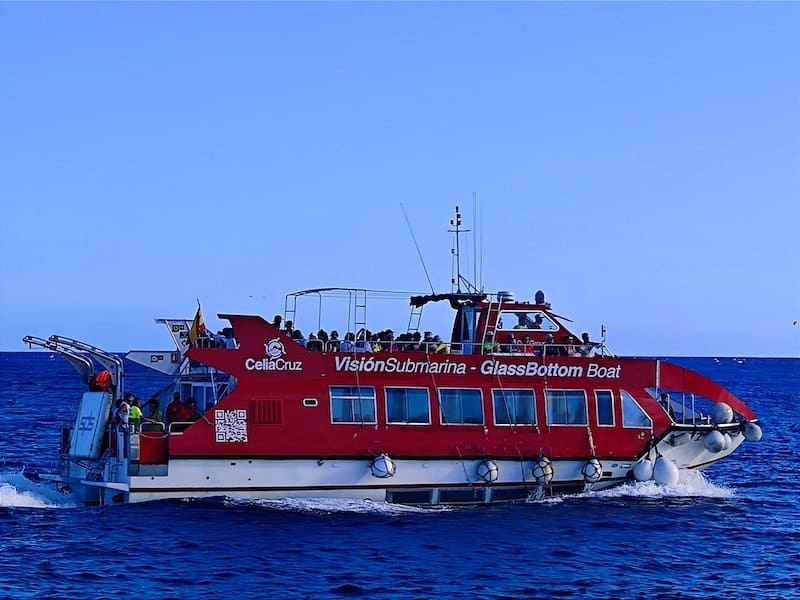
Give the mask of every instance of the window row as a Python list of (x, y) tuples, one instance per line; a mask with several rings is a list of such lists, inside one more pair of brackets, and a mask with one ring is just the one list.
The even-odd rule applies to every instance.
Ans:
[[(333, 423), (376, 423), (376, 388), (369, 386), (331, 386), (330, 391), (331, 413)], [(428, 388), (398, 388), (386, 387), (385, 391), (387, 422), (391, 424), (431, 424), (431, 415), (429, 392)], [(460, 424), (481, 425), (485, 424), (483, 400), (481, 390), (477, 389), (443, 388), (438, 390), (440, 420), (442, 424)], [(535, 425), (537, 421), (535, 397), (534, 391), (529, 389), (492, 389), (492, 401), (495, 425)], [(545, 405), (548, 425), (588, 425), (587, 393), (583, 390), (545, 390)], [(620, 390), (623, 426), (649, 428), (653, 425), (650, 418), (627, 391)], [(614, 426), (613, 393), (609, 390), (595, 391), (598, 426)]]

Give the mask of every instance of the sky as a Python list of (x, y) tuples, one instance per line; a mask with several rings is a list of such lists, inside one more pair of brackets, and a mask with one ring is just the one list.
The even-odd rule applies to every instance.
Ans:
[[(462, 241), (462, 271), (487, 291), (511, 290), (522, 300), (543, 289), (556, 312), (596, 339), (605, 325), (608, 346), (619, 355), (800, 356), (800, 284), (798, 240), (800, 173), (800, 3), (309, 3), (0, 3), (0, 351), (24, 350), (23, 335), (74, 337), (109, 350), (168, 349), (171, 341), (155, 317), (192, 317), (199, 299), (209, 328), (222, 328), (218, 313), (282, 314), (288, 292), (328, 286), (427, 292), (450, 292), (452, 261), (449, 222), (458, 204), (470, 233)], [(409, 322), (407, 301), (368, 310), (370, 328), (403, 330)], [(438, 305), (423, 313), (423, 328), (449, 335), (452, 313)], [(296, 326), (315, 330), (320, 308), (311, 299), (298, 304)], [(343, 330), (343, 314), (323, 308), (322, 326)]]

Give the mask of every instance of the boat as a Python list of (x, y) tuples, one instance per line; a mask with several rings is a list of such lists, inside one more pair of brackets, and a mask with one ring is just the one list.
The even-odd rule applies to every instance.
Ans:
[[(681, 470), (702, 470), (730, 455), (746, 441), (758, 441), (763, 434), (757, 416), (741, 399), (711, 379), (667, 360), (616, 356), (606, 344), (604, 329), (599, 342), (569, 329), (572, 321), (556, 313), (540, 290), (530, 300), (517, 299), (511, 291), (488, 293), (465, 280), (459, 271), (450, 293), (407, 294), (408, 325), (397, 337), (388, 327), (374, 334), (367, 320), (367, 304), (397, 294), (360, 288), (315, 288), (287, 294), (283, 312), (270, 321), (258, 315), (218, 314), (229, 325), (214, 336), (207, 332), (199, 303), (193, 319), (156, 319), (169, 333), (175, 347), (164, 351), (130, 351), (123, 357), (70, 337), (24, 337), (24, 343), (62, 356), (73, 365), (86, 385), (73, 420), (63, 426), (58, 469), (41, 476), (86, 505), (106, 505), (183, 498), (226, 497), (257, 500), (308, 498), (356, 499), (425, 506), (497, 503), (600, 490), (637, 480), (675, 485)], [(154, 396), (161, 411), (140, 425), (119, 417), (119, 408), (133, 390), (129, 372), (135, 363), (167, 381)], [(421, 331), (423, 309), (433, 305), (453, 310), (453, 327), (445, 337)], [(463, 233), (460, 210), (455, 210), (455, 241)], [(341, 314), (328, 313), (324, 307), (330, 301), (343, 307)], [(306, 339), (297, 328), (320, 330)], [(311, 301), (310, 317), (300, 309)]]

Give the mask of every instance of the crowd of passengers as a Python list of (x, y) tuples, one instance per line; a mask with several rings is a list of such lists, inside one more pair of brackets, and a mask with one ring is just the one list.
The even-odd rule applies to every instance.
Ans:
[[(288, 320), (284, 324), (281, 315), (275, 315), (272, 325), (282, 331), (296, 342), (311, 351), (342, 352), (379, 352), (420, 351), (430, 353), (450, 354), (450, 344), (444, 342), (439, 335), (433, 335), (431, 331), (402, 333), (396, 337), (390, 328), (376, 333), (362, 327), (356, 333), (348, 332), (341, 339), (337, 330), (332, 330), (330, 336), (323, 328), (307, 337)], [(538, 356), (577, 356), (590, 357), (596, 355), (599, 344), (590, 341), (588, 333), (582, 333), (582, 343), (578, 344), (574, 336), (566, 334), (561, 343), (556, 343), (553, 334), (548, 333), (543, 341), (534, 341), (527, 335), (518, 338), (511, 334), (506, 337), (503, 344), (495, 341), (493, 332), (488, 332), (481, 348), (483, 354), (506, 353), (517, 353)]]

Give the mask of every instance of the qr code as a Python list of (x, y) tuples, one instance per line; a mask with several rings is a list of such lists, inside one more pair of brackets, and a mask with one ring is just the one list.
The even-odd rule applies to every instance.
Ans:
[(216, 442), (248, 442), (247, 423), (247, 411), (243, 409), (235, 410), (215, 410), (215, 438)]

